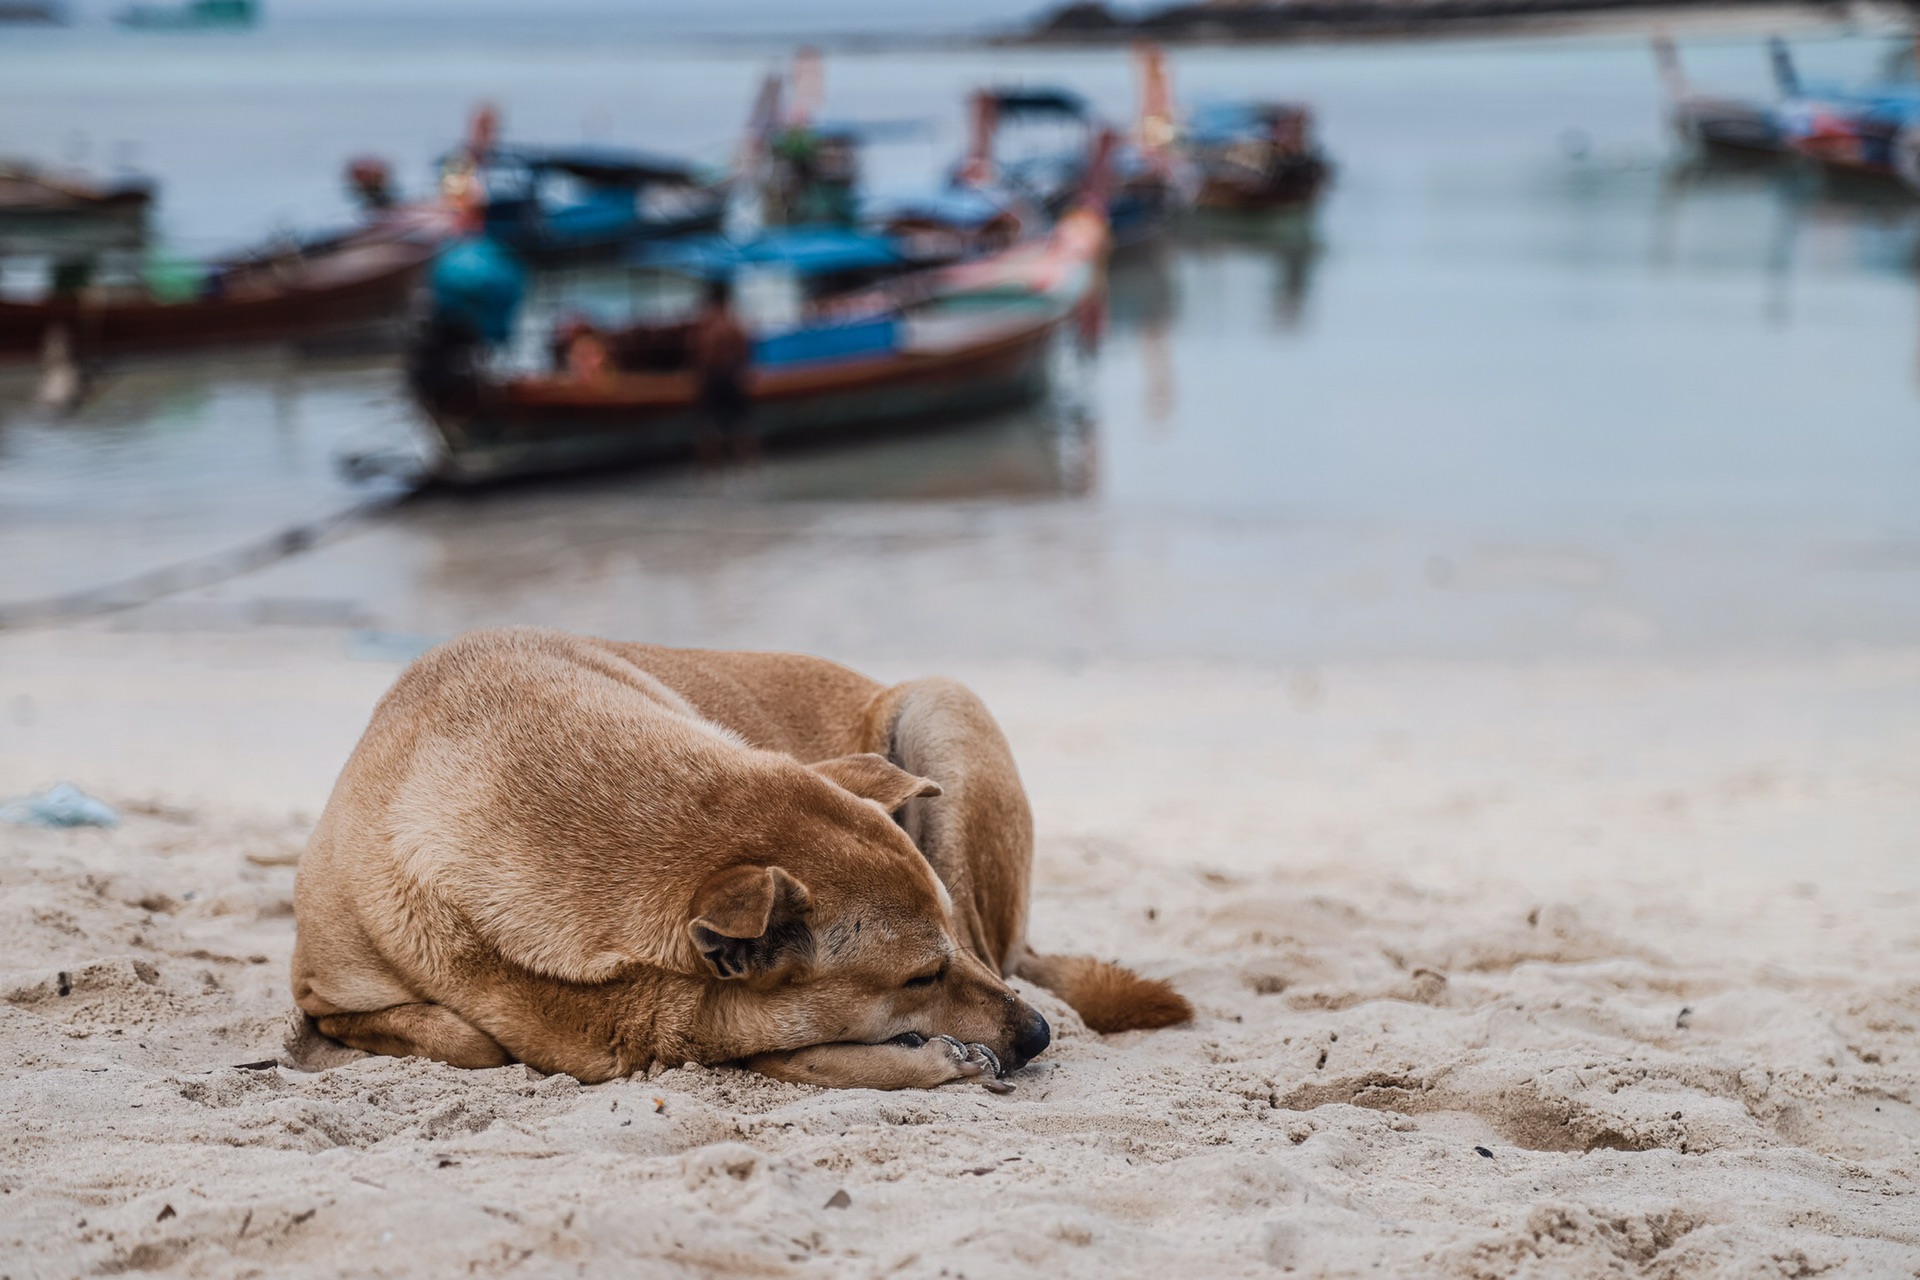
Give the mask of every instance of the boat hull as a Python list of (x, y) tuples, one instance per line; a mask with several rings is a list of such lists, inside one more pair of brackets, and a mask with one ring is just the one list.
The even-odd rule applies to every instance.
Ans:
[[(693, 454), (711, 430), (689, 374), (622, 375), (594, 387), (559, 378), (528, 378), (482, 388), (469, 404), (428, 403), (429, 416), (443, 446), (436, 475), (445, 482), (462, 486), (607, 466), (676, 460)], [(1051, 340), (1058, 320), (1048, 319), (971, 348), (937, 353), (908, 353), (760, 374), (750, 384), (752, 407), (744, 426), (757, 440), (776, 447), (988, 412), (1029, 402), (1045, 392)]]
[(1825, 137), (1797, 140), (1795, 152), (1813, 162), (1829, 181), (1861, 184), (1862, 188), (1890, 186), (1900, 181), (1897, 151), (1897, 133), (1888, 127), (1839, 137)]
[(392, 243), (366, 247), (355, 268), (330, 271), (310, 269), (247, 294), (174, 303), (151, 301), (92, 302), (80, 300), (39, 303), (0, 302), (0, 358), (39, 355), (53, 329), (64, 328), (71, 351), (80, 357), (214, 345), (260, 343), (321, 336), (398, 322), (436, 249), (430, 245)]
[(1774, 112), (1766, 108), (1738, 102), (1717, 100), (1701, 100), (1681, 104), (1673, 113), (1674, 128), (1683, 141), (1707, 152), (1735, 157), (1777, 158), (1788, 154), (1788, 142)]
[(1316, 157), (1280, 167), (1274, 172), (1257, 176), (1233, 173), (1204, 173), (1195, 203), (1201, 209), (1232, 212), (1254, 212), (1298, 208), (1316, 201), (1330, 177), (1330, 166)]
[(106, 186), (79, 181), (50, 178), (12, 166), (0, 165), (0, 253), (56, 253), (115, 247), (133, 247), (144, 241), (153, 188), (143, 181), (128, 181)]
[(151, 188), (133, 186), (105, 190), (97, 193), (60, 191), (35, 192), (24, 181), (10, 184), (0, 177), (0, 227), (15, 219), (94, 218), (138, 219), (145, 216), (152, 199)]

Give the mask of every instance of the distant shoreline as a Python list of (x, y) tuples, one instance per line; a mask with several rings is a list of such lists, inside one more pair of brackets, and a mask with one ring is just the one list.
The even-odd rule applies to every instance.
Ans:
[(1715, 0), (1296, 0), (1281, 4), (1174, 3), (1132, 17), (1120, 16), (1094, 0), (1055, 8), (1026, 29), (988, 38), (995, 45), (1033, 47), (1104, 47), (1147, 40), (1170, 45), (1252, 45), (1418, 38), (1468, 38), (1494, 35), (1565, 34), (1630, 29), (1656, 21), (1673, 28), (1714, 30), (1835, 28), (1910, 29), (1920, 20), (1920, 5), (1856, 3), (1811, 4), (1801, 0), (1751, 0), (1734, 6)]
[[(1920, 28), (1920, 0), (1846, 0), (1818, 4), (1805, 0), (1638, 0), (1295, 0), (1282, 4), (1169, 3), (1129, 16), (1109, 13), (1109, 25), (1092, 26), (1061, 21), (1062, 14), (1091, 11), (1098, 4), (1058, 4), (1020, 25), (967, 26), (928, 30), (661, 30), (622, 24), (602, 33), (607, 41), (700, 50), (779, 53), (810, 44), (831, 53), (865, 55), (910, 51), (1004, 48), (1101, 50), (1119, 48), (1144, 39), (1182, 48), (1624, 34), (1657, 28), (1676, 35), (1910, 31)], [(251, 45), (299, 43), (308, 46), (341, 29), (358, 41), (373, 36), (405, 48), (446, 35), (442, 28), (406, 21), (350, 24), (343, 29), (309, 21), (269, 21), (243, 32)], [(6, 21), (10, 10), (40, 9), (39, 0), (0, 0), (0, 26), (23, 41), (33, 32), (39, 39), (8, 54), (57, 47), (39, 41), (142, 40), (144, 35), (102, 22), (77, 21), (59, 4), (48, 5), (61, 21)], [(554, 27), (537, 22), (514, 29), (536, 44), (552, 43)]]

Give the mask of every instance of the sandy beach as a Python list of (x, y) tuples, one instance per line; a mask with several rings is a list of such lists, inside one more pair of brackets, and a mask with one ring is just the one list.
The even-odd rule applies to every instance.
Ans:
[[(1307, 102), (1337, 175), (1312, 217), (1188, 219), (1163, 244), (1112, 263), (1099, 350), (1062, 346), (1043, 402), (721, 469), (665, 469), (398, 499), (428, 438), (397, 353), (267, 349), (101, 363), (69, 411), (42, 404), (38, 365), (0, 372), (0, 804), (66, 781), (119, 810), (115, 828), (0, 827), (0, 1277), (992, 1277), (1920, 1278), (1920, 203), (1794, 170), (1697, 165), (1674, 140), (1648, 36), (1672, 26), (1699, 92), (1773, 102), (1780, 92), (1763, 34), (1785, 29), (1809, 84), (1878, 84), (1891, 63), (1878, 8), (1824, 11), (1819, 31), (1786, 5), (1689, 20), (1596, 18), (1585, 36), (1174, 50), (1175, 100)], [(611, 1084), (354, 1054), (290, 1021), (294, 878), (306, 839), (377, 698), (424, 647), (471, 628), (517, 623), (665, 644), (813, 652), (890, 681), (945, 673), (977, 689), (1010, 738), (1037, 816), (1032, 940), (1042, 952), (1096, 954), (1176, 984), (1198, 1011), (1190, 1026), (1101, 1038), (1037, 988), (1055, 1039), (1003, 1097), (972, 1083), (914, 1092), (824, 1091), (678, 1062)], [(1013, 22), (1015, 0), (965, 0), (939, 15), (901, 4), (447, 6), (435, 0), (270, 0), (255, 32), (147, 38), (111, 26), (106, 0), (75, 0), (90, 21), (0, 39), (0, 152), (153, 175), (157, 247), (193, 261), (353, 221), (343, 165), (382, 155), (403, 199), (433, 192), (477, 102), (497, 104), (510, 145), (616, 147), (730, 164), (783, 33)], [(1063, 86), (1124, 126), (1142, 87), (1126, 50), (832, 44), (820, 119), (873, 126), (862, 166), (875, 196), (946, 190), (987, 85)], [(520, 337), (534, 361), (568, 298), (621, 310), (625, 284), (564, 271), (540, 284)]]
[(0, 638), (0, 776), (9, 787), (71, 777), (124, 809), (118, 830), (0, 830), (0, 1271), (13, 1278), (152, 1272), (189, 1275), (896, 1275), (1907, 1276), (1920, 1270), (1920, 651), (1708, 664), (1377, 662), (1285, 669), (1226, 663), (958, 664), (1003, 718), (1033, 794), (1039, 824), (1034, 935), (1048, 949), (1099, 953), (1177, 982), (1200, 1010), (1189, 1028), (1098, 1038), (1044, 991), (1023, 990), (1055, 1024), (1055, 1046), (1002, 1098), (968, 1084), (905, 1094), (819, 1090), (691, 1065), (591, 1088), (519, 1067), (483, 1072), (354, 1054), (287, 1037), (293, 872), (310, 822), (395, 662), (356, 660), (343, 634), (321, 629), (155, 634), (96, 626)]

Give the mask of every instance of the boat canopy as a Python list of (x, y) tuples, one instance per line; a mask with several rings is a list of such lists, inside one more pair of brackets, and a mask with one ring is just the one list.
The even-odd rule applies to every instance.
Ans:
[(1248, 101), (1211, 102), (1199, 106), (1192, 112), (1187, 125), (1187, 136), (1198, 142), (1224, 141), (1267, 131), (1276, 121), (1306, 109), (1303, 104), (1277, 101)]
[(835, 119), (817, 120), (805, 127), (818, 136), (845, 142), (852, 145), (862, 145), (873, 142), (910, 140), (927, 136), (932, 132), (932, 124), (924, 118), (909, 118), (851, 119)]
[(986, 95), (994, 102), (997, 113), (1003, 118), (1023, 116), (1069, 116), (1078, 119), (1090, 119), (1091, 111), (1088, 100), (1071, 90), (1054, 88), (1008, 88), (989, 90)]
[(800, 277), (821, 276), (908, 266), (909, 260), (892, 237), (825, 227), (801, 228), (773, 231), (749, 241), (734, 241), (721, 236), (704, 236), (640, 245), (627, 259), (632, 264), (707, 279), (729, 278), (748, 268), (783, 268)]
[(564, 173), (598, 185), (615, 186), (638, 186), (650, 183), (690, 183), (696, 181), (696, 168), (684, 161), (637, 151), (599, 147), (547, 148), (499, 147), (489, 153), (486, 163), (489, 168), (522, 168), (533, 173), (549, 172)]

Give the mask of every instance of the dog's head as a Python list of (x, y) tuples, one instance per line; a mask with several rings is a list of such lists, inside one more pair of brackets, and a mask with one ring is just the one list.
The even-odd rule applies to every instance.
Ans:
[(848, 1041), (880, 1043), (908, 1033), (986, 1044), (1009, 1072), (1044, 1050), (1050, 1034), (1045, 1019), (1013, 993), (995, 969), (961, 943), (948, 890), (892, 815), (914, 796), (939, 796), (937, 783), (905, 772), (879, 755), (858, 755), (782, 771), (768, 792), (762, 820), (741, 833), (743, 860), (706, 878), (690, 903), (686, 934), (700, 968), (720, 983), (713, 1002), (729, 1040), (748, 1053)]

